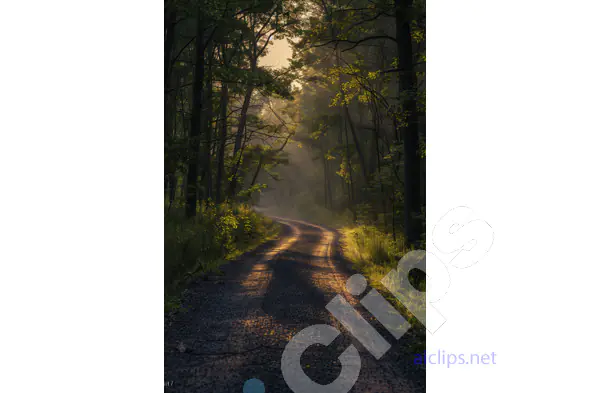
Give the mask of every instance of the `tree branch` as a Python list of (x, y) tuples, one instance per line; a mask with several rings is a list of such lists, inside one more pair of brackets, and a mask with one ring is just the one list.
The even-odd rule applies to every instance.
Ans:
[(397, 43), (397, 40), (393, 37), (386, 35), (380, 35), (376, 36), (365, 37), (357, 41), (354, 41), (346, 39), (334, 39), (324, 43), (316, 45), (312, 45), (313, 48), (321, 47), (335, 43), (337, 44), (342, 42), (344, 43), (353, 44), (353, 47), (348, 48), (341, 51), (347, 51), (353, 49), (360, 44), (367, 41), (378, 39), (387, 39)]

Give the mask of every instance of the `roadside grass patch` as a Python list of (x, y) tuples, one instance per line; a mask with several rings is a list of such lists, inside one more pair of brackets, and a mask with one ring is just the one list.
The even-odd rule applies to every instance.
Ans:
[(178, 206), (174, 207), (165, 213), (164, 221), (165, 229), (165, 256), (164, 265), (165, 287), (165, 312), (178, 309), (180, 305), (180, 296), (190, 279), (208, 274), (219, 274), (221, 265), (240, 256), (244, 253), (277, 236), (279, 232), (279, 227), (269, 219), (257, 213), (246, 205), (238, 205), (202, 203), (197, 208), (196, 216), (188, 220), (184, 215), (184, 206)]
[[(399, 236), (394, 240), (392, 235), (384, 233), (374, 226), (363, 225), (354, 227), (345, 227), (340, 230), (344, 257), (353, 263), (354, 267), (365, 276), (370, 286), (377, 289), (403, 316), (412, 326), (418, 328), (420, 339), (410, 344), (413, 351), (425, 349), (425, 330), (422, 325), (397, 298), (384, 287), (380, 280), (392, 269), (396, 268), (400, 259), (411, 250), (405, 246), (404, 239)], [(409, 277), (410, 283), (420, 291), (425, 291), (426, 283), (424, 275), (417, 270), (411, 270)]]

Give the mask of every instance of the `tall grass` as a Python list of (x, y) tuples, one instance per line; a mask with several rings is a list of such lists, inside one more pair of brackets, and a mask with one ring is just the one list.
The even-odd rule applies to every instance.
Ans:
[(399, 234), (395, 240), (392, 235), (383, 232), (373, 226), (363, 225), (360, 226), (345, 228), (342, 231), (346, 254), (351, 260), (364, 263), (369, 263), (378, 267), (385, 267), (389, 270), (393, 267), (397, 266), (397, 262), (405, 253), (409, 251), (404, 245), (404, 240)]
[[(381, 279), (392, 269), (397, 267), (399, 260), (412, 249), (406, 248), (404, 239), (398, 236), (395, 240), (391, 234), (387, 234), (372, 226), (362, 225), (353, 227), (348, 227), (341, 229), (343, 251), (345, 258), (351, 261), (354, 265), (367, 279), (371, 286), (378, 289), (404, 316), (412, 326), (421, 326), (421, 324), (396, 297), (389, 293), (381, 283)], [(418, 290), (425, 291), (426, 287), (425, 277), (416, 270), (411, 270), (408, 281)], [(420, 350), (425, 344), (425, 340), (420, 339), (415, 348)]]
[(219, 266), (226, 261), (232, 259), (270, 239), (278, 234), (278, 227), (271, 220), (256, 213), (249, 206), (243, 205), (234, 206), (227, 204), (217, 205), (204, 203), (198, 206), (195, 217), (188, 219), (184, 216), (184, 210), (182, 206), (178, 206), (165, 213), (165, 310), (171, 310), (178, 306), (180, 294), (190, 279), (195, 276), (219, 271)]

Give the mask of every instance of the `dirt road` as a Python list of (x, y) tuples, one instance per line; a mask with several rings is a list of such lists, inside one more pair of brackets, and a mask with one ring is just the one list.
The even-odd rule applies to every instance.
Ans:
[[(335, 327), (342, 333), (328, 348), (316, 344), (302, 355), (301, 366), (310, 378), (319, 384), (329, 384), (340, 374), (341, 366), (338, 357), (352, 342), (360, 353), (362, 366), (359, 377), (351, 392), (425, 392), (425, 371), (412, 363), (413, 355), (399, 349), (412, 335), (412, 331), (398, 342), (359, 304), (358, 299), (347, 293), (344, 286), (349, 276), (354, 273), (348, 264), (339, 257), (337, 234), (321, 227), (299, 221), (277, 219), (285, 228), (279, 239), (240, 259), (224, 266), (222, 275), (193, 283), (183, 297), (183, 311), (166, 320), (165, 347), (165, 392), (170, 393), (242, 393), (244, 382), (255, 377), (263, 382), (267, 393), (291, 392), (281, 374), (281, 355), (287, 343), (298, 331), (315, 324), (327, 324)], [(380, 360), (376, 360), (324, 307), (338, 294), (343, 295), (393, 346)]]

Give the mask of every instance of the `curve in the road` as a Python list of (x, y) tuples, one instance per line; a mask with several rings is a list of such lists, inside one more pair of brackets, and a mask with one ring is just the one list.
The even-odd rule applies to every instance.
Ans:
[(353, 342), (358, 349), (362, 359), (362, 369), (357, 382), (350, 392), (423, 392), (422, 376), (408, 377), (399, 363), (394, 349), (377, 362), (332, 316), (324, 307), (339, 293), (353, 306), (358, 307), (358, 300), (344, 290), (347, 276), (334, 260), (335, 233), (323, 227), (301, 221), (275, 217), (277, 221), (286, 226), (289, 233), (257, 255), (227, 265), (224, 276), (216, 280), (200, 282), (190, 287), (183, 300), (187, 311), (179, 314), (165, 330), (165, 378), (168, 383), (166, 389), (167, 393), (240, 392), (247, 380), (262, 380), (267, 392), (280, 393), (290, 391), (281, 375), (281, 354), (289, 340), (299, 331), (314, 324), (328, 324), (338, 328), (343, 334), (328, 347), (314, 346), (304, 352), (301, 363), (307, 375), (320, 384), (328, 384), (339, 375), (341, 367), (338, 357)]

